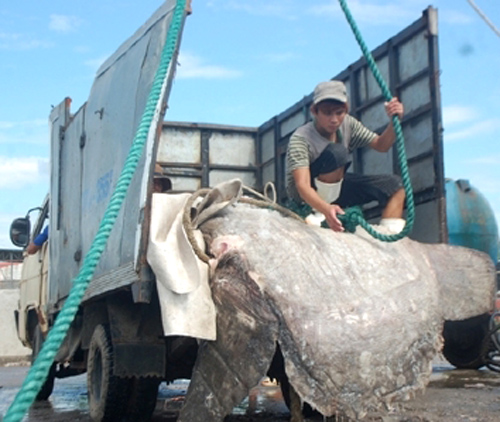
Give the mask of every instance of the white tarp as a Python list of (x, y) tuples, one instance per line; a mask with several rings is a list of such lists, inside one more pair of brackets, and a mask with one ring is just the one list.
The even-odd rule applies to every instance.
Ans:
[[(166, 336), (177, 335), (193, 337), (213, 341), (216, 337), (216, 313), (208, 282), (210, 268), (195, 255), (182, 224), (182, 213), (190, 194), (176, 194), (154, 193), (152, 201), (150, 236), (147, 255), (148, 262), (155, 274), (162, 316), (163, 329)], [(201, 231), (195, 230), (194, 234), (201, 249), (204, 249)]]

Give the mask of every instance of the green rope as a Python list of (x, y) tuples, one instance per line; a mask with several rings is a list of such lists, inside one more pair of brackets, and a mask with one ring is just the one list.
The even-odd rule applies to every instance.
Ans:
[(161, 93), (163, 84), (180, 35), (186, 0), (178, 0), (174, 12), (162, 53), (160, 64), (157, 70), (141, 121), (117, 184), (106, 210), (95, 238), (77, 276), (73, 281), (73, 286), (40, 352), (26, 377), (20, 390), (5, 415), (4, 422), (17, 422), (21, 420), (33, 402), (45, 380), (55, 357), (77, 312), (84, 294), (92, 278), (124, 200), (132, 178), (137, 168), (139, 160), (142, 155), (149, 131)]
[[(398, 116), (392, 116), (392, 122), (396, 136), (396, 145), (398, 157), (401, 169), (401, 175), (406, 197), (407, 213), (405, 226), (401, 232), (393, 235), (387, 235), (379, 233), (368, 224), (364, 218), (361, 209), (358, 207), (349, 208), (345, 210), (345, 215), (338, 216), (347, 230), (353, 232), (356, 226), (360, 225), (374, 237), (380, 240), (388, 242), (396, 241), (403, 238), (410, 233), (413, 227), (415, 216), (415, 210), (413, 194), (404, 144), (403, 131)], [(392, 97), (391, 93), (378, 69), (374, 59), (363, 39), (359, 30), (348, 8), (345, 0), (339, 0), (342, 9), (350, 25), (356, 39), (367, 61), (368, 65), (381, 89), (386, 101), (390, 101)]]

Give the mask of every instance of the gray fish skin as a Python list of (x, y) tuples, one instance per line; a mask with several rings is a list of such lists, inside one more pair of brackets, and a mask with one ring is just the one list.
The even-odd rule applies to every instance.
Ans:
[(248, 275), (248, 268), (241, 255), (233, 251), (222, 256), (211, 280), (212, 296), (217, 308), (217, 340), (212, 342), (205, 341), (200, 344), (197, 358), (187, 396), (187, 402), (180, 414), (178, 421), (202, 422), (221, 421), (247, 396), (250, 389), (255, 386), (266, 373), (270, 365), (275, 352), (278, 333), (278, 320), (260, 288)]
[(362, 418), (370, 410), (387, 409), (423, 390), (429, 381), (432, 360), (442, 347), (442, 327), (445, 319), (463, 319), (492, 310), (495, 285), (494, 265), (486, 254), (465, 248), (414, 242), (407, 238), (391, 243), (377, 241), (362, 230), (352, 234), (312, 227), (274, 211), (239, 203), (224, 210), (200, 227), (213, 253), (211, 284), (213, 297), (218, 311), (218, 336), (216, 342), (208, 342), (202, 346), (179, 422), (222, 421), (268, 370), (277, 340), (283, 355), (288, 379), (301, 398), (326, 416), (340, 411), (353, 418)]

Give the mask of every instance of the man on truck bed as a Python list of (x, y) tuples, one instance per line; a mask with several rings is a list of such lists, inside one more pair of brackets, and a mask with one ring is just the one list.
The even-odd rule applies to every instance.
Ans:
[[(345, 85), (340, 81), (332, 80), (318, 84), (314, 90), (313, 101), (310, 109), (314, 120), (298, 128), (291, 136), (287, 152), (287, 192), (289, 197), (298, 204), (308, 203), (313, 209), (313, 213), (306, 218), (307, 223), (319, 225), (324, 219), (335, 232), (345, 230), (336, 214), (345, 214), (342, 208), (365, 204), (374, 200), (384, 207), (380, 223), (395, 232), (401, 231), (405, 224), (402, 218), (405, 195), (400, 178), (395, 175), (362, 175), (346, 172), (352, 161), (350, 155), (357, 148), (368, 146), (380, 152), (388, 152), (395, 140), (395, 133), (391, 122), (380, 136), (366, 128), (362, 123), (348, 114), (348, 100)], [(403, 104), (394, 98), (384, 106), (390, 119), (393, 115), (403, 116)]]

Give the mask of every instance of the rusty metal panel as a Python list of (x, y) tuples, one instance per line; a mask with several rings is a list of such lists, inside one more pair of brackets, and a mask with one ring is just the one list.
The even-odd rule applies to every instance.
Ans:
[(405, 42), (398, 46), (399, 52), (399, 70), (401, 79), (406, 80), (426, 69), (428, 65), (429, 49), (426, 30), (416, 34), (410, 38)]
[(173, 192), (192, 192), (204, 187), (213, 186), (221, 182), (234, 178), (240, 178), (247, 185), (255, 188), (259, 188), (259, 169), (257, 161), (257, 128), (222, 125), (175, 122), (164, 122), (157, 155), (157, 161), (161, 163), (165, 174), (172, 179)]
[[(51, 301), (54, 305), (68, 294), (79, 263), (78, 258), (86, 255), (94, 239), (113, 191), (120, 175), (146, 105), (175, 6), (175, 0), (167, 0), (144, 25), (113, 54), (98, 70), (87, 102), (69, 119), (69, 107), (59, 107), (51, 114), (52, 130), (51, 221), (50, 226), (51, 245), (58, 245), (54, 253), (50, 271), (51, 287)], [(134, 263), (141, 262), (142, 226), (143, 211), (147, 201), (145, 185), (151, 171), (152, 158), (151, 152), (155, 147), (156, 126), (163, 115), (164, 105), (170, 89), (176, 64), (176, 50), (154, 114), (152, 127), (148, 135), (146, 152), (141, 156), (136, 173), (133, 177), (123, 205), (95, 273), (96, 280), (112, 273), (116, 268), (135, 267)], [(120, 286), (114, 282), (115, 278), (110, 275), (104, 291), (110, 291)]]
[[(379, 101), (368, 106), (361, 111), (357, 117), (368, 127), (373, 130), (374, 130), (381, 126), (385, 126), (390, 122), (386, 114), (382, 102), (379, 98)], [(380, 98), (380, 91), (379, 96)]]
[[(369, 101), (375, 99), (380, 96), (380, 89), (371, 71), (367, 67), (363, 67), (359, 72), (356, 79), (356, 84), (358, 92), (360, 102), (364, 103)], [(388, 80), (389, 74), (389, 61), (388, 56), (383, 56), (376, 61), (377, 66), (384, 80)]]
[(270, 160), (274, 158), (275, 154), (275, 144), (274, 131), (270, 130), (262, 134), (261, 133), (261, 137), (262, 159), (262, 163), (265, 163)]
[(273, 183), (274, 185), (275, 181), (275, 167), (274, 162), (270, 162), (262, 167), (262, 181), (263, 185), (264, 185), (269, 182)]
[(178, 192), (193, 192), (198, 190), (202, 188), (201, 177), (191, 176), (174, 176), (170, 175), (169, 177), (172, 182), (172, 187), (173, 191)]
[(307, 116), (303, 109), (293, 114), (282, 121), (281, 122), (280, 131), (280, 135), (284, 137), (284, 136), (291, 135), (296, 128), (306, 123), (307, 121)]
[(165, 129), (162, 133), (158, 149), (157, 158), (158, 162), (184, 163), (201, 164), (201, 130), (194, 128), (172, 128)]
[(411, 114), (413, 112), (426, 105), (430, 104), (431, 100), (431, 91), (429, 83), (429, 79), (421, 79), (407, 86), (406, 86), (400, 90), (400, 94), (399, 95), (401, 100), (405, 106), (405, 113)]
[(244, 171), (218, 170), (210, 170), (209, 180), (210, 186), (214, 186), (218, 184), (232, 179), (237, 178), (241, 179), (244, 185), (254, 188), (258, 188), (257, 183), (255, 172)]
[(440, 223), (436, 216), (439, 215), (440, 209), (440, 205), (438, 199), (433, 201), (423, 202), (417, 205), (415, 209), (415, 221), (413, 229), (413, 233), (418, 233), (418, 240), (425, 243), (436, 243), (436, 233), (440, 233)]
[(115, 268), (111, 271), (96, 276), (85, 293), (84, 300), (96, 296), (106, 293), (110, 289), (110, 285), (115, 289), (129, 285), (135, 281), (137, 277), (133, 262), (132, 260), (119, 267)]
[(372, 149), (367, 148), (363, 152), (363, 164), (362, 168), (364, 174), (384, 174), (391, 173), (393, 168), (393, 158), (392, 154), (382, 154)]
[(429, 145), (432, 145), (432, 119), (424, 118), (420, 120), (417, 119), (406, 125), (403, 131), (405, 139), (405, 147), (407, 158), (410, 159), (429, 152)]
[(209, 139), (209, 159), (211, 165), (219, 165), (242, 166), (255, 165), (256, 162), (255, 139), (251, 134), (234, 132), (224, 133), (213, 131)]
[(433, 187), (435, 179), (435, 173), (433, 163), (434, 165), (433, 157), (429, 156), (428, 158), (421, 160), (417, 161), (409, 166), (410, 177), (412, 182), (412, 186), (415, 192), (420, 192)]

